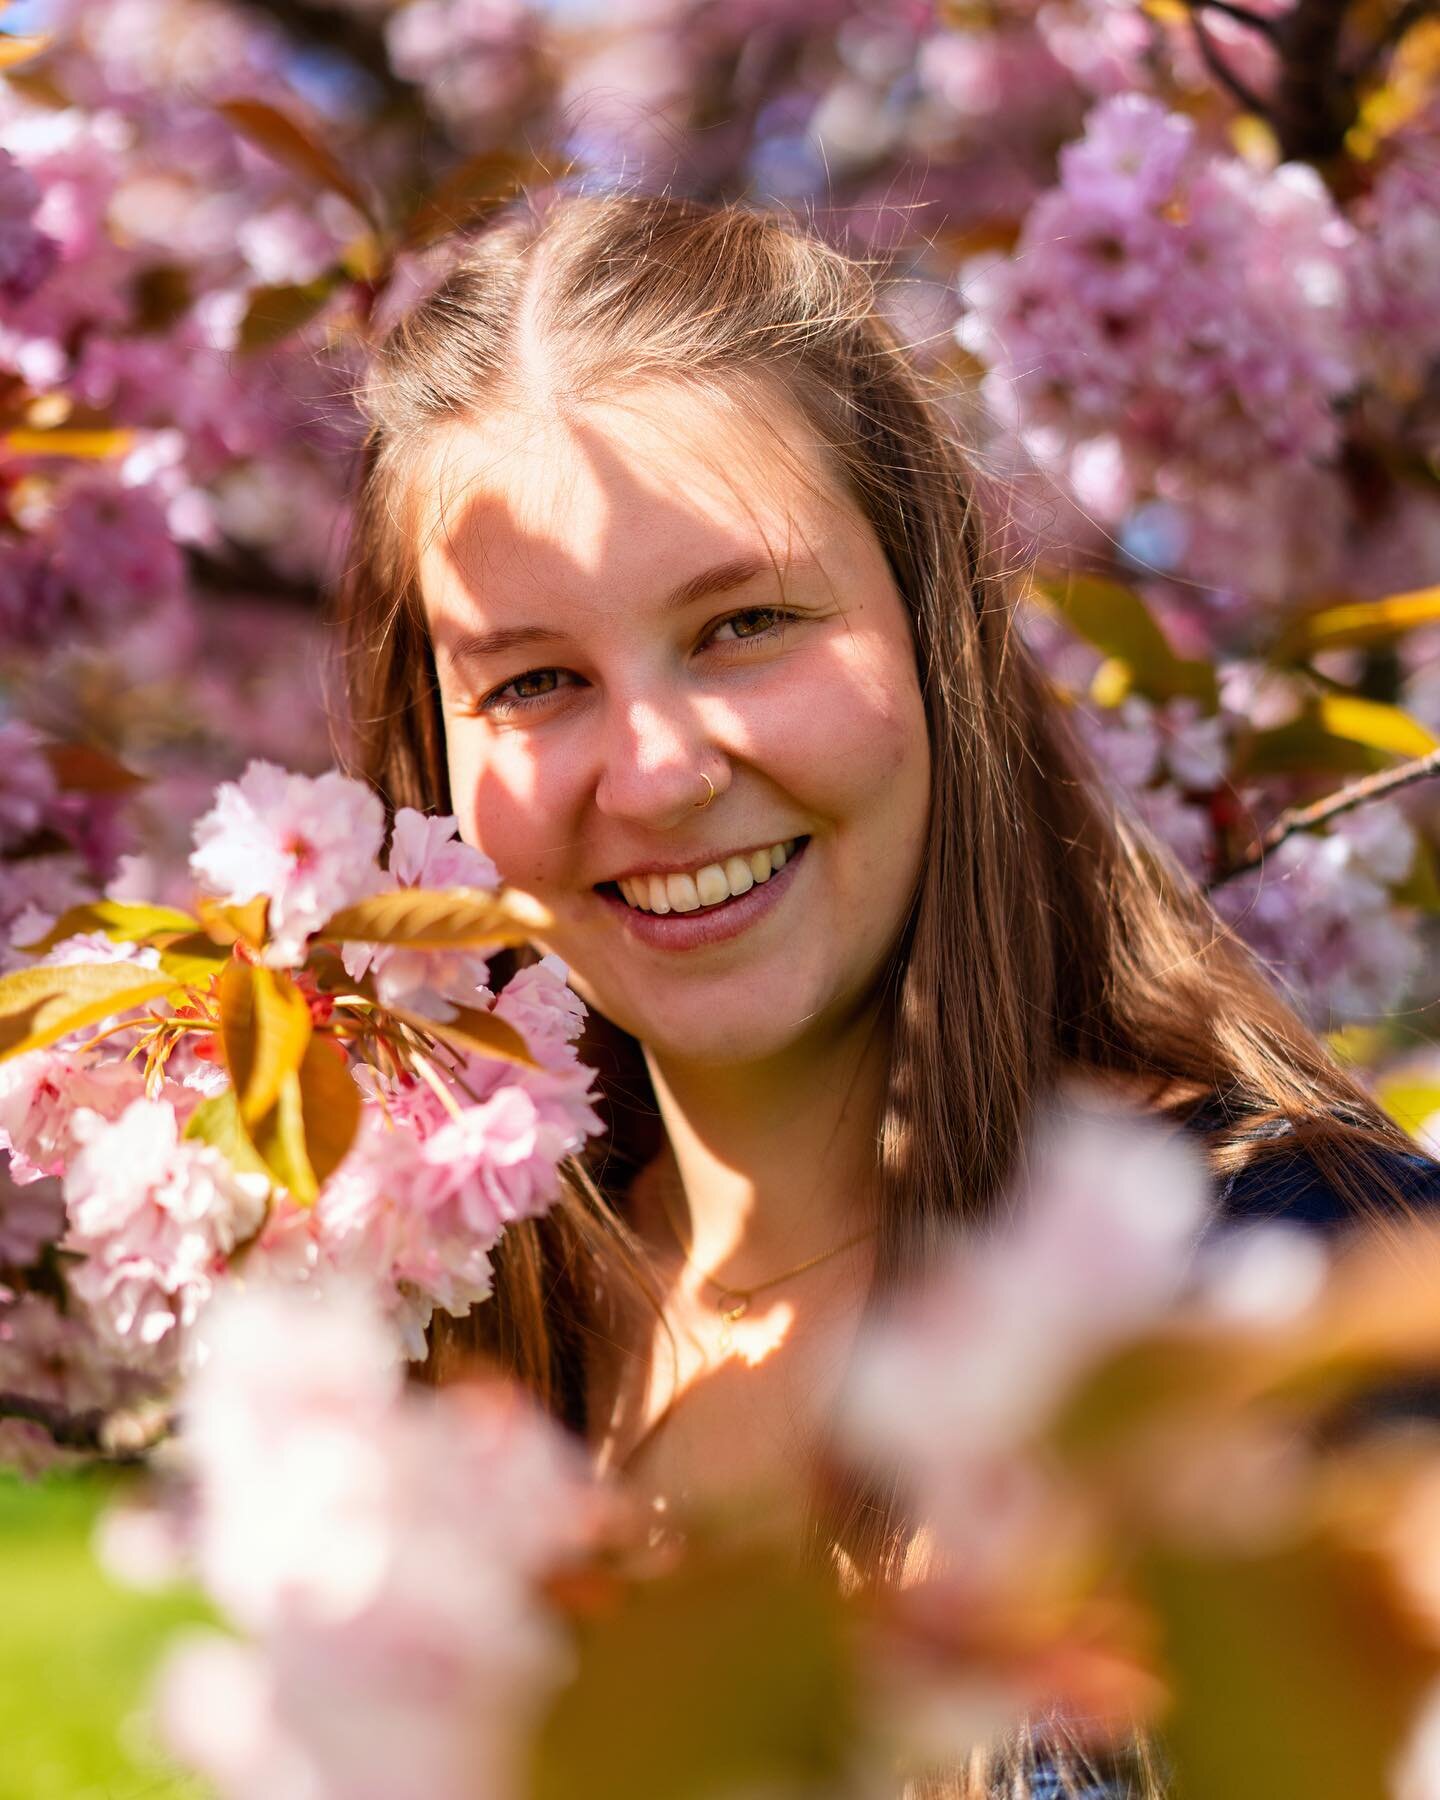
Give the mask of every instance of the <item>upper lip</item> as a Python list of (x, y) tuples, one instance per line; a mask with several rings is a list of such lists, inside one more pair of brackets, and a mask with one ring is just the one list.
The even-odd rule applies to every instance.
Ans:
[(737, 856), (746, 857), (758, 850), (767, 850), (779, 843), (786, 843), (805, 835), (800, 833), (787, 833), (756, 840), (746, 846), (727, 848), (713, 852), (696, 852), (688, 857), (649, 861), (630, 865), (597, 882), (596, 886), (652, 875), (663, 877), (673, 874), (692, 873), (711, 864), (723, 865), (729, 858)]

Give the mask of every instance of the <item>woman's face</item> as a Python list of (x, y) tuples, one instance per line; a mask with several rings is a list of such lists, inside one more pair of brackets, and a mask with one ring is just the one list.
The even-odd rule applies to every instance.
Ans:
[(863, 1012), (904, 921), (924, 850), (930, 777), (928, 738), (908, 621), (879, 543), (858, 509), (821, 470), (797, 412), (779, 400), (767, 417), (792, 455), (722, 402), (658, 386), (554, 415), (508, 412), (452, 427), (432, 445), (420, 486), (421, 582), (443, 698), (451, 791), (463, 835), (554, 914), (544, 944), (569, 963), (577, 992), (661, 1057), (708, 1063), (760, 1060), (844, 1027)]

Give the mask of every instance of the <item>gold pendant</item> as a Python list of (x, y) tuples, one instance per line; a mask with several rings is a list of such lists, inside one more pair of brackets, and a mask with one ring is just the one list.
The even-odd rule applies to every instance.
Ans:
[(749, 1304), (748, 1297), (738, 1297), (733, 1304), (728, 1305), (717, 1302), (717, 1309), (721, 1322), (719, 1337), (719, 1345), (722, 1355), (729, 1355), (734, 1347), (734, 1336), (731, 1327), (746, 1314)]

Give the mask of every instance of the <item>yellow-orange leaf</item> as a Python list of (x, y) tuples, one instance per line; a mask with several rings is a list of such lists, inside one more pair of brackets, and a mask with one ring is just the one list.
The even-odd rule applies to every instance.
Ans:
[(312, 1020), (304, 996), (289, 975), (235, 958), (226, 965), (218, 984), (221, 1033), (226, 1063), (245, 1125), (252, 1126), (276, 1106), (283, 1084), (299, 1070), (312, 1036)]
[(98, 964), (40, 965), (0, 977), (0, 1060), (42, 1046), (83, 1028), (127, 1012), (150, 1001), (180, 991), (181, 985), (170, 972), (146, 969), (130, 962)]
[(44, 954), (67, 939), (82, 934), (100, 934), (114, 942), (141, 942), (195, 931), (198, 921), (184, 913), (167, 907), (107, 900), (102, 900), (69, 908), (39, 940), (19, 947), (33, 954)]
[(268, 897), (259, 896), (241, 905), (230, 905), (203, 898), (197, 907), (204, 930), (217, 944), (232, 945), (238, 941), (255, 951), (264, 945), (268, 918)]
[(1440, 622), (1440, 587), (1432, 587), (1377, 600), (1344, 604), (1324, 609), (1297, 621), (1277, 642), (1275, 656), (1283, 658), (1309, 655), (1319, 650), (1387, 643), (1415, 629)]
[(48, 34), (25, 35), (0, 35), (0, 71), (5, 71), (22, 66), (36, 58), (48, 48), (53, 39)]
[(91, 461), (112, 459), (127, 454), (134, 444), (134, 433), (123, 429), (70, 429), (36, 430), (20, 428), (5, 433), (3, 442), (6, 449), (17, 456), (66, 458)]

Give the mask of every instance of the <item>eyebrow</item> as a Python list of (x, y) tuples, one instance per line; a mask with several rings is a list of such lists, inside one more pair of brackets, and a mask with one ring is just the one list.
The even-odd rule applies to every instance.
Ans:
[[(667, 613), (680, 610), (715, 594), (741, 587), (766, 571), (774, 572), (776, 565), (769, 557), (735, 557), (693, 575), (670, 592), (662, 602), (661, 610)], [(447, 659), (452, 664), (501, 655), (532, 644), (555, 641), (562, 635), (547, 627), (536, 625), (523, 625), (463, 634), (448, 648)]]

